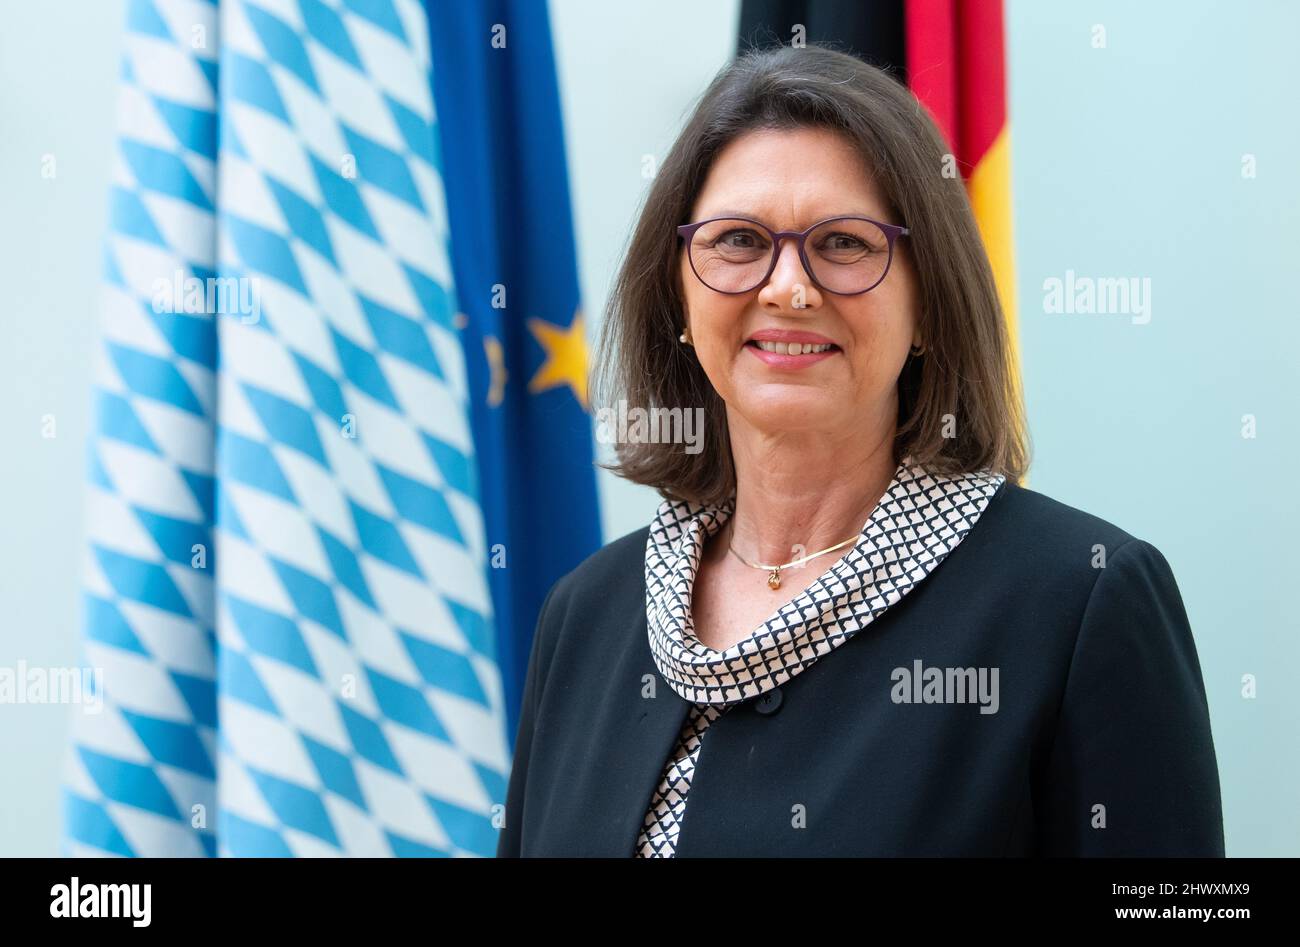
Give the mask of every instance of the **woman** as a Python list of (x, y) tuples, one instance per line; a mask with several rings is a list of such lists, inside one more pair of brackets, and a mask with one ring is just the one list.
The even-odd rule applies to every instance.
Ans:
[(749, 53), (722, 72), (709, 88), (657, 175), (615, 289), (599, 360), (603, 391), (641, 409), (701, 410), (706, 430), (702, 453), (655, 441), (619, 444), (617, 472), (665, 497), (652, 524), (603, 548), (553, 587), (539, 615), (498, 854), (532, 856), (1223, 855), (1220, 792), (1204, 688), (1189, 624), (1169, 565), (1157, 549), (1118, 527), (1017, 485), (1027, 466), (1023, 414), (993, 280), (960, 179), (945, 175), (945, 145), (922, 109), (895, 80), (846, 54), (811, 46)]

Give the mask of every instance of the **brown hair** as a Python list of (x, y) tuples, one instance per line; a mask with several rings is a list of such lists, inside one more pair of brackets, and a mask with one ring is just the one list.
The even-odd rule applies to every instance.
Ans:
[[(686, 223), (715, 156), (731, 141), (750, 130), (825, 127), (841, 133), (865, 158), (898, 223), (909, 226), (908, 248), (918, 278), (923, 355), (909, 359), (900, 375), (895, 462), (908, 455), (931, 470), (949, 475), (988, 469), (1020, 481), (1028, 465), (1028, 437), (1009, 336), (984, 247), (960, 177), (942, 174), (948, 147), (918, 101), (890, 75), (846, 53), (815, 44), (800, 48), (781, 47), (749, 51), (722, 70), (709, 86), (663, 162), (648, 195), (611, 294), (593, 372), (593, 387), (607, 406), (622, 398), (629, 409), (704, 408), (703, 451), (694, 455), (665, 443), (617, 443), (617, 463), (603, 465), (625, 479), (655, 487), (666, 498), (719, 504), (736, 488), (724, 405), (689, 346), (677, 340), (686, 319), (676, 226)], [(945, 415), (954, 416), (956, 437), (944, 437)]]

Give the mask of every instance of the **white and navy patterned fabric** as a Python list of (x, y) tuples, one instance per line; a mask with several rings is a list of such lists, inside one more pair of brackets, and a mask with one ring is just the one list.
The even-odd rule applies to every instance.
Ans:
[[(67, 855), (492, 855), (509, 764), (461, 344), (456, 331), (424, 9), (413, 0), (130, 0), (122, 81), (119, 148), (113, 178), (94, 436), (91, 443), (85, 661), (104, 670), (104, 712), (77, 716), (65, 807)], [(256, 306), (176, 308), (158, 287), (217, 278), (248, 288)]]
[[(690, 600), (706, 543), (734, 513), (735, 495), (719, 507), (665, 499), (649, 529), (645, 563), (647, 622), (650, 648), (659, 673), (673, 690), (693, 705), (667, 762), (635, 847), (637, 857), (673, 857), (699, 752), (708, 727), (732, 707), (779, 687), (864, 629), (930, 574), (969, 533), (1006, 477), (988, 470), (951, 476), (933, 473), (905, 458), (863, 528), (856, 544), (838, 561), (743, 640), (719, 653), (696, 638)], [(765, 577), (756, 571), (756, 583)]]

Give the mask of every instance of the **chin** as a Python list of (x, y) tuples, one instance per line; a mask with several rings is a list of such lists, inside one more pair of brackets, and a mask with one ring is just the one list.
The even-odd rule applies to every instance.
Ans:
[(821, 429), (835, 426), (837, 398), (832, 391), (815, 386), (786, 383), (768, 383), (749, 390), (737, 406), (740, 414), (754, 426), (764, 430), (788, 429), (793, 430)]

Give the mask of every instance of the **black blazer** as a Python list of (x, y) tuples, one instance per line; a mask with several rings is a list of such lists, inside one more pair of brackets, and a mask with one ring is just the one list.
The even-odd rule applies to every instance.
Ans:
[[(1224, 848), (1219, 781), (1202, 676), (1185, 609), (1169, 566), (1157, 548), (1100, 519), (1007, 481), (968, 535), (928, 577), (871, 624), (781, 687), (778, 700), (752, 700), (721, 716), (705, 733), (680, 830), (676, 856), (1223, 856)], [(542, 608), (529, 665), (498, 856), (629, 856), (690, 705), (659, 676), (647, 642), (644, 567), (647, 527), (612, 542), (554, 585)], [(918, 659), (927, 668), (998, 668), (998, 712), (982, 714), (977, 703), (899, 703), (894, 668), (912, 669)], [(1098, 545), (1105, 547), (1106, 567), (1093, 566)]]

